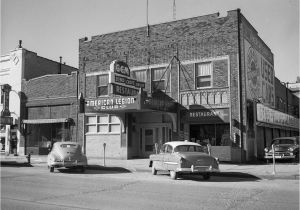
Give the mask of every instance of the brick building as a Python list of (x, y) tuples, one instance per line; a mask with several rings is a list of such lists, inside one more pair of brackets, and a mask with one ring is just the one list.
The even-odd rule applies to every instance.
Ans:
[[(37, 53), (27, 50), (21, 46), (21, 40), (18, 48), (9, 52), (7, 55), (1, 55), (0, 83), (1, 87), (0, 95), (1, 95), (0, 107), (1, 113), (1, 128), (0, 132), (1, 140), (1, 152), (5, 152), (7, 154), (25, 154), (25, 140), (24, 136), (27, 124), (22, 121), (27, 118), (26, 103), (26, 98), (27, 98), (22, 81), (28, 81), (35, 80), (33, 79), (44, 75), (59, 74), (67, 74), (77, 70), (77, 69), (59, 62), (56, 62), (37, 55)], [(33, 91), (37, 91), (41, 97), (47, 94), (49, 87), (42, 92), (41, 92), (40, 86), (45, 84), (41, 84)], [(7, 87), (6, 86), (10, 88), (6, 95), (3, 91), (3, 87)], [(9, 118), (13, 121), (5, 122), (3, 121), (4, 118)], [(3, 114), (4, 109), (7, 109), (7, 114)], [(32, 95), (28, 94), (31, 98)], [(7, 100), (3, 99), (7, 97)]]
[[(187, 140), (212, 144), (212, 154), (225, 161), (235, 161), (239, 162), (261, 158), (264, 148), (274, 135), (265, 135), (264, 128), (273, 128), (269, 132), (274, 132), (273, 123), (280, 127), (277, 122), (266, 123), (263, 121), (269, 121), (268, 116), (262, 119), (256, 115), (276, 109), (276, 90), (273, 55), (270, 49), (258, 35), (256, 30), (238, 10), (229, 11), (225, 17), (220, 17), (218, 13), (214, 14), (143, 27), (85, 38), (79, 40), (79, 90), (87, 102), (85, 113), (81, 116), (84, 124), (83, 141), (88, 156), (103, 157), (105, 144), (106, 156), (120, 158), (146, 157), (155, 151), (156, 147), (169, 140)], [(290, 132), (281, 132), (287, 135), (298, 134), (299, 130), (293, 123), (297, 120), (294, 116), (278, 114), (281, 120), (288, 121), (282, 129)], [(139, 91), (128, 84), (136, 84), (127, 81), (138, 81), (146, 84)], [(116, 60), (121, 60), (120, 65), (111, 67), (111, 63)]]
[(70, 74), (57, 74), (47, 75), (28, 80), (23, 80), (22, 87), (25, 96), (23, 101), (26, 109), (25, 117), (22, 122), (26, 125), (24, 135), (26, 138), (26, 153), (37, 154), (43, 155), (48, 154), (48, 147), (55, 142), (60, 141), (77, 141), (78, 129), (78, 121), (79, 103), (77, 91), (77, 72), (73, 72)]

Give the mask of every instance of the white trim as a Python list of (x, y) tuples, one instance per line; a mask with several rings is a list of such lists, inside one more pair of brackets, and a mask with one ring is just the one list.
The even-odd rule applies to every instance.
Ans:
[(229, 59), (229, 56), (227, 55), (223, 56), (212, 57), (200, 59), (189, 60), (183, 61), (181, 63), (182, 65), (191, 64), (200, 63), (207, 62), (211, 62), (219, 60), (222, 60)]
[(150, 69), (157, 68), (166, 67), (170, 64), (166, 63), (163, 63), (161, 64), (154, 64), (150, 65), (138, 66), (133, 67), (130, 69), (131, 71), (142, 70), (147, 69), (145, 70)]
[(110, 71), (109, 70), (107, 71), (102, 71), (94, 72), (86, 73), (86, 77), (93, 76), (102, 75), (107, 74), (108, 75)]

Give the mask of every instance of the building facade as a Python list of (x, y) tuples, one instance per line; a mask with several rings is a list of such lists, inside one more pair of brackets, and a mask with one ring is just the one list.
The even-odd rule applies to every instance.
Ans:
[[(12, 154), (19, 155), (25, 154), (25, 142), (24, 133), (26, 125), (22, 122), (26, 117), (26, 107), (25, 109), (26, 96), (23, 90), (22, 80), (28, 80), (45, 75), (50, 74), (70, 73), (70, 72), (78, 70), (74, 68), (61, 63), (50, 60), (37, 55), (37, 53), (27, 50), (21, 46), (21, 40), (18, 48), (9, 52), (8, 54), (1, 56), (0, 82), (1, 88), (1, 99), (0, 103), (1, 117), (1, 129), (0, 133), (1, 139), (1, 152), (5, 152), (7, 154)], [(8, 98), (5, 95), (4, 87), (10, 87), (7, 93)], [(3, 112), (7, 108), (7, 115)], [(6, 121), (2, 119), (13, 119), (8, 121)], [(5, 108), (5, 104), (9, 106)], [(39, 91), (38, 87), (36, 91)]]
[[(224, 161), (232, 161), (241, 162), (261, 158), (263, 149), (273, 136), (262, 132), (259, 128), (273, 127), (274, 123), (267, 124), (259, 121), (257, 115), (263, 112), (264, 107), (271, 110), (276, 109), (276, 90), (273, 54), (269, 48), (259, 36), (256, 30), (238, 10), (229, 11), (225, 17), (220, 17), (218, 13), (214, 14), (127, 30), (85, 38), (79, 40), (79, 89), (85, 99), (88, 103), (83, 117), (84, 127), (84, 144), (88, 156), (103, 157), (105, 151), (108, 157), (121, 158), (146, 157), (166, 141), (175, 140), (189, 140), (212, 145), (212, 153)], [(129, 75), (125, 75), (125, 80), (109, 72), (119, 72), (109, 67), (113, 60), (121, 60), (129, 66)], [(299, 134), (299, 128), (292, 123), (297, 121), (298, 115), (294, 116), (289, 115), (285, 117), (291, 120), (282, 130), (290, 132), (282, 132), (278, 135), (286, 135)], [(115, 97), (119, 97), (121, 101), (129, 99), (142, 105), (122, 109), (114, 108), (116, 101)], [(126, 78), (146, 83), (138, 92), (125, 84)], [(163, 109), (171, 102), (177, 110)], [(143, 107), (149, 100), (153, 102), (151, 108)], [(156, 93), (159, 89), (164, 95), (157, 98)], [(258, 102), (264, 106), (257, 108)], [(171, 99), (167, 103), (165, 98)], [(105, 107), (108, 103), (111, 108)], [(148, 98), (142, 96), (146, 94)]]

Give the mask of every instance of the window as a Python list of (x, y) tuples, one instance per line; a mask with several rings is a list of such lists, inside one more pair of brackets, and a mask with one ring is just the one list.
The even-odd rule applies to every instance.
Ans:
[(170, 89), (170, 80), (169, 82), (167, 78), (169, 74), (169, 72), (164, 68), (155, 68), (157, 69), (152, 69), (152, 90), (165, 90), (166, 88)]
[(196, 83), (196, 88), (204, 88), (211, 87), (212, 85), (212, 64), (210, 63), (197, 63), (195, 67)]
[(108, 95), (108, 75), (106, 74), (104, 75), (99, 75), (97, 78), (97, 96), (103, 96)]
[(119, 133), (120, 131), (120, 122), (119, 118), (113, 115), (98, 115), (94, 116), (87, 116), (87, 124), (86, 122), (87, 133)]
[(138, 70), (133, 72), (137, 81), (141, 82), (145, 82), (147, 81), (147, 77), (146, 70)]

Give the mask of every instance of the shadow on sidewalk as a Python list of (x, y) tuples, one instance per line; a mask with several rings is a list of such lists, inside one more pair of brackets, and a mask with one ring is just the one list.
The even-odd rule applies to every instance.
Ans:
[(4, 161), (0, 163), (1, 167), (33, 167), (32, 165), (26, 162), (21, 163), (16, 161)]

